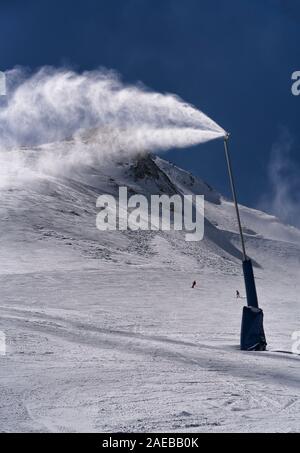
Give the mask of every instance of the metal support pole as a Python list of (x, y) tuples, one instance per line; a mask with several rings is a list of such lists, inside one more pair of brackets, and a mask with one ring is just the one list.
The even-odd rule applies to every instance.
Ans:
[(224, 141), (225, 152), (228, 170), (231, 188), (234, 203), (235, 207), (238, 224), (241, 242), (243, 255), (243, 261), (246, 261), (247, 259), (245, 244), (242, 228), (241, 223), (239, 210), (235, 186), (232, 169), (231, 161), (229, 152), (228, 145), (229, 134), (226, 134)]
[(254, 276), (252, 262), (247, 256), (246, 252), (244, 236), (242, 228), (237, 197), (232, 168), (231, 161), (228, 144), (229, 134), (226, 134), (224, 140), (225, 152), (228, 170), (231, 188), (234, 203), (236, 212), (241, 243), (242, 247), (243, 260), (243, 269), (248, 306), (252, 307), (259, 308)]
[(248, 307), (244, 307), (243, 311), (240, 346), (242, 350), (258, 350), (262, 351), (266, 349), (266, 340), (263, 325), (263, 311), (259, 308), (254, 275), (251, 259), (247, 257), (239, 210), (231, 162), (228, 145), (229, 134), (226, 134), (224, 141), (225, 152), (229, 176), (232, 194), (236, 212), (242, 248), (243, 260), (243, 270), (247, 299), (247, 303)]

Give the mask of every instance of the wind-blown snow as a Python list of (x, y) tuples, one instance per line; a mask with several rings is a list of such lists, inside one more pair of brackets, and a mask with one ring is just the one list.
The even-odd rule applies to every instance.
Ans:
[(173, 95), (153, 92), (140, 85), (125, 85), (116, 73), (103, 69), (79, 74), (71, 70), (45, 67), (32, 75), (26, 74), (25, 70), (17, 69), (6, 72), (7, 88), (7, 103), (0, 110), (0, 187), (6, 187), (18, 180), (21, 187), (25, 179), (35, 179), (37, 172), (40, 177), (46, 172), (47, 174), (68, 176), (73, 173), (75, 168), (85, 165), (104, 164), (108, 160), (129, 158), (137, 154), (146, 153), (156, 150), (166, 150), (172, 148), (183, 148), (225, 136), (224, 130), (202, 112)]
[[(116, 73), (102, 69), (79, 74), (71, 70), (45, 67), (29, 77), (23, 70), (15, 69), (6, 73), (8, 89), (7, 95), (9, 100), (5, 108), (0, 109), (0, 149), (59, 141), (71, 136), (75, 137), (78, 146), (83, 144), (82, 134), (92, 129), (97, 131), (97, 154), (115, 154), (125, 150), (129, 154), (138, 150), (152, 151), (158, 149), (166, 149), (172, 147), (185, 147), (224, 136), (224, 130), (203, 113), (174, 95), (153, 92), (140, 85), (124, 85)], [(84, 163), (86, 147), (81, 149), (81, 158)]]

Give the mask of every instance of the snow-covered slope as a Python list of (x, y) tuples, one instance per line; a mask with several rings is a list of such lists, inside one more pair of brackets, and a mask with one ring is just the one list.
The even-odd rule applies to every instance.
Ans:
[[(178, 257), (187, 256), (189, 265), (199, 269), (213, 267), (214, 271), (220, 269), (226, 272), (235, 268), (241, 255), (239, 249), (236, 221), (232, 203), (225, 200), (207, 184), (195, 178), (187, 172), (157, 157), (145, 157), (141, 156), (128, 162), (112, 162), (96, 166), (89, 165), (76, 167), (67, 176), (44, 174), (32, 174), (28, 177), (11, 179), (9, 183), (1, 189), (1, 244), (2, 248), (0, 273), (16, 272), (22, 273), (35, 269), (58, 269), (61, 258), (63, 267), (80, 268), (90, 263), (86, 258), (110, 260), (121, 262), (130, 258), (144, 264), (153, 264), (153, 253), (158, 259), (163, 250), (156, 250), (157, 240), (168, 242), (168, 254), (173, 255), (175, 267), (182, 264)], [(101, 232), (96, 229), (96, 199), (101, 194), (110, 194), (118, 197), (119, 186), (127, 186), (129, 195), (140, 193), (148, 197), (152, 194), (203, 194), (205, 198), (205, 238), (201, 243), (187, 244), (183, 233), (173, 232), (166, 233), (140, 232)], [(253, 259), (259, 262), (256, 249), (260, 249), (265, 243), (271, 248), (280, 248), (288, 261), (299, 259), (300, 231), (293, 227), (284, 225), (274, 217), (252, 209), (241, 207), (242, 215), (245, 226), (244, 231), (248, 239), (248, 246), (255, 249)]]
[[(7, 336), (7, 355), (0, 358), (1, 366), (0, 429), (4, 431), (109, 431), (119, 430), (216, 431), (299, 431), (299, 358), (295, 356), (272, 352), (291, 349), (293, 332), (300, 330), (299, 293), (300, 231), (261, 211), (240, 207), (249, 254), (254, 260), (259, 298), (265, 313), (265, 325), (270, 352), (245, 354), (238, 350), (241, 304), (234, 299), (235, 289), (243, 290), (239, 243), (233, 205), (204, 182), (158, 157), (140, 156), (125, 162), (88, 163), (73, 166), (71, 171), (32, 173), (25, 169), (14, 178), (13, 173), (1, 184), (0, 229), (0, 269), (1, 307), (0, 328)], [(202, 242), (186, 243), (182, 232), (101, 232), (96, 229), (96, 200), (99, 194), (117, 194), (119, 186), (128, 186), (128, 194), (205, 194), (205, 236)], [(199, 283), (194, 291), (190, 287), (194, 278)]]

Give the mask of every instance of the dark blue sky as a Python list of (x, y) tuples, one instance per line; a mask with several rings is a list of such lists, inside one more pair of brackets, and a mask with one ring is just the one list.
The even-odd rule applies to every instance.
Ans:
[[(270, 192), (268, 169), (272, 144), (279, 140), (281, 127), (287, 128), (293, 141), (290, 157), (294, 173), (300, 169), (299, 143), (300, 139), (299, 117), (300, 107), (300, 98), (291, 95), (291, 73), (300, 69), (300, 0), (87, 0), (81, 1), (59, 0), (30, 0), (26, 1), (0, 0), (0, 69), (5, 70), (20, 64), (34, 68), (43, 65), (71, 65), (79, 70), (91, 69), (102, 66), (117, 69), (128, 83), (140, 80), (153, 89), (165, 92), (172, 92), (198, 107), (232, 133), (231, 145), (234, 167), (237, 171), (237, 181), (241, 202), (255, 207), (262, 195)], [(167, 158), (205, 179), (224, 193), (229, 194), (222, 142), (215, 142), (193, 148), (188, 151), (178, 150), (167, 152)]]

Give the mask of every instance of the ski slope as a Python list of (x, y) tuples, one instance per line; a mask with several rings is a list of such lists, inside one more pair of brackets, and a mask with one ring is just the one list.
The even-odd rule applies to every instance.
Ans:
[[(33, 173), (24, 172), (8, 179), (1, 185), (0, 228), (0, 328), (7, 338), (7, 354), (0, 357), (0, 431), (8, 432), (300, 432), (300, 356), (291, 353), (292, 333), (300, 330), (299, 289), (300, 231), (263, 212), (241, 207), (248, 252), (254, 261), (259, 300), (264, 311), (268, 351), (247, 353), (238, 350), (242, 307), (245, 300), (235, 300), (236, 289), (244, 293), (238, 236), (232, 204), (201, 180), (159, 158), (148, 156), (126, 162), (88, 163), (74, 169), (71, 174)], [(121, 185), (126, 185), (132, 193), (155, 194), (205, 194), (205, 239), (199, 243), (186, 243), (182, 232), (101, 232), (96, 229), (96, 199), (100, 193), (116, 194)], [(191, 284), (195, 278), (198, 286), (192, 291)]]

